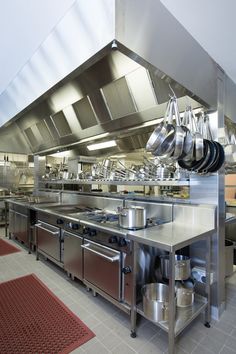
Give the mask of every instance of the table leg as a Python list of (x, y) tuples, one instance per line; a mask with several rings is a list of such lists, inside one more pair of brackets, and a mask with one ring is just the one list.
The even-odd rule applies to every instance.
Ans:
[(168, 322), (169, 326), (168, 335), (168, 341), (169, 349), (168, 353), (170, 354), (174, 354), (175, 352), (175, 316), (176, 312), (175, 293), (175, 252), (171, 252), (169, 255), (169, 303)]
[(205, 287), (206, 292), (207, 302), (207, 306), (205, 312), (205, 325), (208, 329), (210, 327), (211, 313), (210, 308), (211, 310), (210, 291), (211, 286), (210, 283), (211, 264), (211, 239), (209, 236), (206, 240), (206, 289)]
[(131, 308), (131, 337), (134, 338), (136, 337), (136, 331), (137, 311), (137, 301), (136, 296), (137, 298), (136, 292), (136, 288), (137, 288), (136, 284), (137, 264), (137, 255), (139, 247), (139, 246), (135, 241), (134, 243), (133, 240), (131, 245), (133, 254), (132, 259), (132, 289)]

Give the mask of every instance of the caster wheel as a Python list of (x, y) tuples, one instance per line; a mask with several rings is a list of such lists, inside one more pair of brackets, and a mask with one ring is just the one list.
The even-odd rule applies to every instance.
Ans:
[(133, 338), (136, 338), (137, 334), (136, 336), (136, 332), (131, 332), (130, 336)]
[(210, 328), (211, 326), (209, 322), (207, 322), (203, 325), (205, 325), (205, 327)]

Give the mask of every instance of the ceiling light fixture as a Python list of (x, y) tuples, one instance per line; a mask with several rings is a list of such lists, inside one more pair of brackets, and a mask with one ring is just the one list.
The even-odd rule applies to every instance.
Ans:
[(87, 149), (90, 151), (92, 151), (106, 148), (111, 147), (117, 146), (116, 141), (114, 140), (109, 140), (111, 141), (107, 141), (95, 144), (87, 145)]

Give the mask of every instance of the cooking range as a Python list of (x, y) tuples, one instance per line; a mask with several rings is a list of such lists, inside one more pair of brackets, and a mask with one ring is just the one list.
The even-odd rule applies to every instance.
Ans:
[[(61, 206), (61, 211), (58, 209), (52, 212), (38, 211), (38, 221), (36, 225), (37, 245), (37, 256), (41, 253), (65, 269), (72, 278), (76, 277), (84, 282), (87, 287), (90, 288), (106, 297), (130, 305), (132, 292), (132, 249), (131, 242), (126, 238), (127, 230), (120, 228), (118, 221), (119, 217), (117, 213), (90, 207), (77, 207), (73, 209), (72, 207)], [(162, 223), (157, 219), (147, 219), (147, 228)]]

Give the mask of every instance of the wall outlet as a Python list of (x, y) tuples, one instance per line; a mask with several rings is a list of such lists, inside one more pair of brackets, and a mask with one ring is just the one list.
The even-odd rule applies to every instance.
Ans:
[[(204, 283), (205, 285), (206, 281), (206, 271), (204, 267), (193, 267), (192, 270), (192, 276), (197, 282)], [(212, 271), (210, 274), (210, 284), (213, 284), (214, 282), (214, 275)]]

